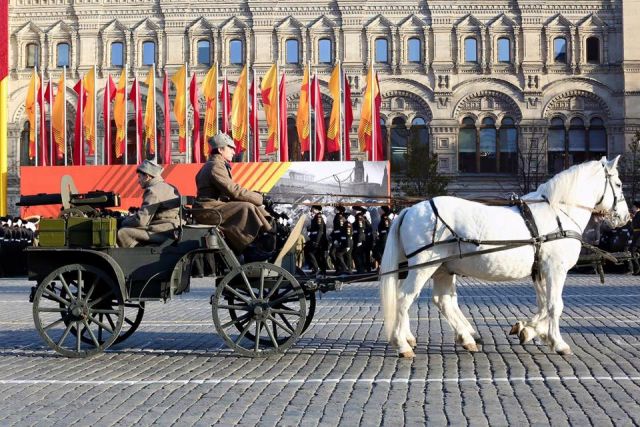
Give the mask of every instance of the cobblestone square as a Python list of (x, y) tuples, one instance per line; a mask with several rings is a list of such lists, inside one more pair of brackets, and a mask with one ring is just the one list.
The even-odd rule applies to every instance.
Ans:
[(536, 299), (530, 281), (489, 283), (461, 277), (458, 286), (460, 306), (476, 327), (484, 343), (478, 353), (472, 354), (455, 345), (452, 333), (430, 301), (430, 287), (426, 287), (411, 312), (412, 326), (419, 343), (415, 360), (398, 359), (383, 337), (377, 283), (349, 284), (342, 291), (320, 295), (314, 321), (305, 335), (287, 353), (261, 360), (235, 356), (214, 332), (209, 301), (213, 286), (205, 279), (195, 279), (191, 292), (166, 304), (149, 302), (141, 328), (128, 340), (91, 359), (65, 359), (49, 350), (36, 332), (28, 296), (32, 282), (2, 279), (0, 288), (0, 425), (213, 425), (425, 425), (635, 425), (640, 424), (640, 277), (608, 274), (606, 285), (600, 285), (596, 275), (569, 275), (564, 292), (565, 308), (561, 329), (575, 355), (563, 358), (538, 343), (523, 345), (507, 333), (515, 320), (532, 315)]

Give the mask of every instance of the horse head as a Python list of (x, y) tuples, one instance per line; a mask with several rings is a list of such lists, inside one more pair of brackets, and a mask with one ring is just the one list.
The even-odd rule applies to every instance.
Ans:
[(622, 189), (622, 183), (619, 177), (617, 166), (620, 156), (618, 155), (613, 160), (609, 161), (603, 156), (599, 163), (602, 165), (601, 172), (604, 182), (601, 195), (598, 199), (594, 208), (594, 212), (603, 216), (605, 221), (615, 228), (622, 226), (630, 220), (630, 216), (627, 204)]

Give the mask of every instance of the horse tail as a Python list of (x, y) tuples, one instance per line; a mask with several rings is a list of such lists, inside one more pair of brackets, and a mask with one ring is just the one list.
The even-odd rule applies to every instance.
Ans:
[(400, 262), (406, 259), (405, 253), (400, 241), (400, 226), (408, 210), (409, 209), (405, 209), (395, 218), (390, 227), (381, 263), (380, 297), (384, 318), (384, 323), (387, 340), (391, 339), (393, 329), (396, 322), (397, 312), (397, 292), (399, 284), (398, 273), (385, 274), (398, 269)]

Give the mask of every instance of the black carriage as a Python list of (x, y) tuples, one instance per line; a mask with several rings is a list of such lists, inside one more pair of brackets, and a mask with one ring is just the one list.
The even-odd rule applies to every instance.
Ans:
[[(36, 329), (47, 344), (58, 353), (70, 357), (85, 357), (100, 353), (112, 345), (124, 341), (134, 333), (143, 319), (146, 303), (152, 301), (167, 301), (178, 295), (189, 292), (194, 263), (205, 261), (213, 292), (210, 299), (214, 328), (230, 348), (243, 355), (260, 356), (283, 351), (292, 345), (309, 326), (315, 312), (315, 292), (337, 288), (340, 283), (333, 280), (316, 281), (296, 274), (291, 249), (302, 228), (300, 220), (278, 255), (272, 262), (254, 262), (241, 264), (228, 246), (217, 226), (183, 225), (173, 237), (157, 245), (129, 248), (105, 247), (74, 247), (68, 244), (58, 247), (35, 247), (28, 250), (29, 279), (37, 282), (30, 295)], [(181, 198), (181, 208), (185, 206), (187, 198)]]

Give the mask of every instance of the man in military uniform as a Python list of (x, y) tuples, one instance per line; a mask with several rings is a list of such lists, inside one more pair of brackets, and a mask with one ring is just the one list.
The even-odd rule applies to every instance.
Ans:
[(337, 215), (338, 217), (337, 223), (338, 227), (333, 230), (331, 234), (332, 244), (331, 254), (336, 270), (336, 274), (350, 274), (352, 262), (351, 255), (353, 248), (353, 240), (352, 236), (353, 232), (351, 224), (346, 219), (343, 215)]
[(263, 205), (267, 204), (271, 201), (259, 193), (247, 190), (232, 180), (230, 163), (235, 153), (235, 145), (230, 136), (219, 132), (215, 137), (209, 139), (209, 143), (213, 150), (208, 162), (204, 164), (196, 176), (197, 200), (193, 212), (194, 219), (201, 224), (219, 225), (225, 236), (226, 242), (236, 254), (240, 253), (261, 234), (272, 230), (271, 217)]
[(389, 230), (390, 226), (390, 217), (383, 212), (378, 225), (377, 232), (377, 239), (374, 245), (373, 251), (373, 258), (376, 263), (376, 268), (379, 268), (384, 251)]
[(326, 275), (327, 265), (325, 252), (328, 247), (328, 243), (326, 235), (326, 226), (322, 211), (322, 207), (318, 205), (311, 206), (312, 217), (310, 226), (308, 228), (308, 235), (309, 239), (305, 245), (305, 256), (312, 268), (313, 274), (319, 274)]
[(365, 208), (354, 207), (355, 220), (353, 226), (353, 259), (357, 273), (364, 273), (366, 269), (367, 265), (368, 252), (367, 247), (367, 239), (364, 215), (362, 211)]
[(152, 161), (145, 160), (137, 168), (138, 183), (143, 190), (142, 205), (136, 214), (125, 217), (117, 234), (118, 247), (134, 247), (141, 243), (159, 243), (174, 236), (174, 232), (181, 224), (180, 211), (180, 195), (175, 187), (165, 182), (161, 175), (163, 168)]

